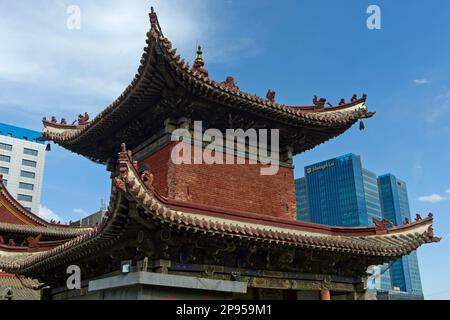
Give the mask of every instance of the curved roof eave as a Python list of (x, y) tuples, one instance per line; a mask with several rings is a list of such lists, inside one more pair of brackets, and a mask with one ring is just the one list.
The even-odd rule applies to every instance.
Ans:
[(129, 212), (120, 212), (127, 207), (121, 202), (131, 200), (136, 202), (143, 212), (152, 220), (188, 232), (208, 233), (212, 236), (237, 238), (261, 244), (270, 243), (277, 246), (329, 252), (339, 252), (352, 255), (375, 257), (391, 260), (408, 254), (424, 244), (438, 242), (442, 239), (435, 236), (432, 227), (433, 219), (431, 215), (424, 219), (419, 219), (413, 223), (390, 229), (385, 226), (352, 228), (332, 227), (263, 216), (253, 213), (242, 212), (171, 201), (161, 196), (146, 179), (138, 174), (127, 147), (123, 146), (119, 161), (121, 176), (114, 177), (109, 210), (102, 224), (91, 231), (66, 242), (62, 245), (47, 251), (34, 253), (0, 254), (0, 268), (8, 272), (20, 274), (30, 274), (39, 270), (47, 269), (96, 253), (118, 241), (126, 230), (125, 223), (131, 219), (123, 219)]

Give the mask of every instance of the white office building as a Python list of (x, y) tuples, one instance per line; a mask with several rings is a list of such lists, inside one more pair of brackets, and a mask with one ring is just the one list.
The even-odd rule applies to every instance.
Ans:
[(0, 173), (2, 175), (9, 192), (26, 208), (36, 214), (39, 212), (45, 161), (46, 143), (39, 138), (43, 135), (39, 132), (0, 123)]

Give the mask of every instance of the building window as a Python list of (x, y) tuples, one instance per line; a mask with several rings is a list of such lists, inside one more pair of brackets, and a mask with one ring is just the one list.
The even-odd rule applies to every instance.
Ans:
[(35, 179), (35, 173), (27, 171), (23, 171), (22, 169), (21, 173), (21, 177), (26, 178)]
[(31, 184), (20, 182), (19, 184), (19, 188), (21, 189), (33, 191), (34, 190), (34, 186), (35, 185)]
[(0, 143), (0, 148), (1, 150), (12, 151), (12, 145), (7, 144), (3, 143)]
[(10, 163), (11, 161), (11, 157), (9, 156), (1, 155), (0, 153), (0, 161), (6, 162)]
[(25, 148), (24, 149), (24, 154), (34, 156), (38, 156), (38, 151), (33, 149)]
[(18, 194), (18, 200), (21, 201), (28, 202), (32, 202), (32, 198), (33, 200), (32, 196), (20, 194)]
[(0, 167), (0, 174), (9, 174), (9, 168), (4, 167)]
[(34, 169), (37, 165), (37, 163), (38, 162), (34, 161), (23, 159), (22, 161), (22, 165), (30, 167), (34, 167)]

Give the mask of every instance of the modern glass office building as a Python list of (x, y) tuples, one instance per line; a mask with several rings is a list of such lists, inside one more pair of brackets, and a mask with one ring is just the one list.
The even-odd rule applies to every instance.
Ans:
[(368, 218), (365, 201), (365, 194), (361, 162), (360, 157), (352, 154), (343, 156), (309, 166), (305, 168), (306, 189), (308, 193), (310, 221), (316, 223), (334, 226), (368, 226)]
[(306, 183), (306, 178), (300, 178), (295, 181), (296, 198), (297, 208), (297, 219), (301, 221), (311, 221), (310, 215), (309, 212), (309, 203), (307, 190)]
[[(401, 225), (405, 218), (410, 219), (409, 205), (406, 184), (391, 175), (378, 177), (375, 173), (363, 168), (360, 155), (349, 154), (305, 167), (305, 177), (296, 181), (298, 219), (326, 225), (339, 226), (373, 226), (373, 218), (380, 220), (384, 217), (397, 225)], [(375, 276), (370, 279), (369, 287), (379, 290), (389, 291), (395, 289), (410, 293), (419, 297), (422, 293), (417, 257), (414, 253), (409, 256), (397, 261), (390, 265), (377, 266), (371, 271)]]
[[(402, 224), (406, 217), (411, 222), (411, 217), (406, 183), (391, 174), (387, 174), (379, 177), (378, 181), (380, 192), (380, 199), (384, 217), (397, 226)], [(421, 295), (423, 294), (419, 269), (417, 255), (415, 251), (413, 253), (394, 262), (390, 270), (393, 287), (412, 294)]]
[[(363, 168), (362, 170), (365, 204), (368, 226), (374, 226), (373, 219), (381, 220), (383, 217), (380, 201), (380, 196), (377, 175), (373, 172)], [(373, 271), (376, 277), (370, 277), (369, 289), (382, 290), (391, 290), (392, 286), (390, 271), (391, 269), (389, 263), (384, 265), (375, 267)]]

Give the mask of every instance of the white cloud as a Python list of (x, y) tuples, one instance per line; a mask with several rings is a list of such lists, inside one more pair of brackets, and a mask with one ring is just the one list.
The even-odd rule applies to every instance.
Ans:
[[(76, 1), (81, 10), (81, 30), (69, 30), (65, 24), (69, 16), (66, 11), (67, 7), (74, 3), (64, 0), (37, 0), (32, 2), (24, 1), (0, 1), (0, 9), (3, 13), (0, 19), (0, 38), (3, 44), (0, 53), (0, 82), (34, 91), (30, 94), (18, 94), (9, 88), (0, 89), (0, 100), (11, 105), (20, 105), (24, 110), (45, 116), (58, 115), (73, 116), (84, 111), (96, 114), (107, 106), (102, 101), (112, 102), (126, 87), (134, 77), (145, 45), (146, 34), (150, 26), (148, 14), (151, 6), (147, 0), (124, 1), (120, 0)], [(151, 4), (155, 6), (164, 32), (187, 59), (195, 57), (195, 47), (197, 41), (207, 42), (213, 29), (208, 27), (210, 17), (209, 13), (210, 3), (199, 0), (191, 0), (187, 6), (185, 0), (152, 0)], [(77, 97), (78, 101), (70, 103), (71, 98), (61, 99), (49, 104), (49, 96)]]
[(441, 202), (447, 200), (446, 198), (438, 194), (431, 194), (433, 195), (419, 197), (418, 200), (424, 202), (433, 203), (433, 204)]
[(418, 85), (430, 84), (432, 81), (428, 79), (422, 78), (423, 79), (418, 79), (414, 80), (414, 83)]
[(39, 209), (39, 213), (38, 214), (39, 216), (47, 221), (53, 220), (59, 222), (57, 221), (62, 221), (61, 217), (56, 214), (51, 210), (48, 207), (41, 205)]
[(446, 193), (450, 194), (450, 189), (448, 189), (447, 188)]
[(80, 208), (75, 208), (77, 209), (73, 209), (73, 212), (78, 215), (81, 215), (83, 217), (87, 217), (88, 215), (88, 214), (85, 210)]
[[(229, 22), (223, 19), (215, 1), (190, 0), (188, 5), (186, 0), (137, 0), (130, 1), (116, 0), (78, 0), (74, 2), (80, 7), (81, 17), (81, 30), (71, 30), (67, 29), (68, 6), (74, 4), (71, 0), (0, 1), (0, 38), (2, 42), (0, 53), (0, 108), (6, 107), (15, 109), (9, 112), (27, 119), (27, 126), (37, 129), (43, 116), (50, 117), (65, 118), (70, 122), (76, 119), (77, 115), (86, 111), (93, 117), (118, 97), (134, 78), (145, 46), (146, 34), (150, 27), (149, 17), (150, 5), (154, 6), (164, 33), (178, 50), (179, 54), (191, 64), (195, 58), (196, 44), (203, 44), (205, 59), (208, 67), (216, 63), (232, 64), (238, 60), (242, 62), (245, 58), (249, 59), (259, 54), (258, 44), (253, 39), (235, 32), (230, 37)], [(220, 75), (217, 80), (225, 79), (225, 75)]]

